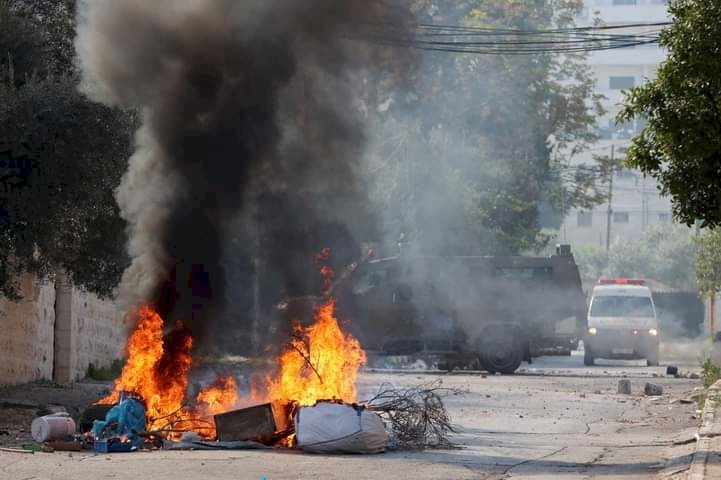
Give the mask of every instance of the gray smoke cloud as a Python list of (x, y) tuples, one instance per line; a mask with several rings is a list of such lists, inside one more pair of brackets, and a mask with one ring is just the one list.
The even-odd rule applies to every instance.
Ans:
[[(363, 197), (364, 185), (360, 182), (356, 162), (364, 147), (363, 122), (359, 113), (357, 87), (374, 63), (374, 47), (347, 38), (359, 36), (369, 24), (394, 21), (387, 4), (380, 0), (116, 0), (109, 2), (79, 0), (76, 46), (83, 78), (83, 89), (92, 98), (105, 104), (137, 109), (142, 113), (142, 126), (136, 135), (136, 149), (115, 196), (130, 230), (129, 252), (132, 260), (119, 285), (118, 302), (126, 309), (142, 303), (154, 303), (166, 320), (183, 319), (199, 330), (223, 310), (225, 282), (221, 260), (230, 222), (260, 192), (292, 192), (286, 213), (310, 219), (339, 218), (362, 211), (357, 200)], [(303, 200), (320, 191), (340, 198), (331, 205)], [(283, 261), (277, 263), (282, 275)]]

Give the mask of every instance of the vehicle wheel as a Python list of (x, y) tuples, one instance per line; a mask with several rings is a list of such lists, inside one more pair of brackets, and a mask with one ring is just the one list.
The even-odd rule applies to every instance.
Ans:
[(483, 368), (482, 362), (480, 357), (472, 357), (467, 363), (466, 368), (469, 370), (482, 370)]
[(587, 346), (584, 351), (584, 365), (589, 366), (593, 366), (595, 361), (593, 354)]
[(497, 336), (484, 340), (481, 349), (480, 360), (483, 367), (490, 373), (496, 373), (511, 374), (515, 372), (522, 363), (523, 355), (523, 345), (515, 339)]
[(451, 372), (455, 369), (456, 365), (452, 357), (446, 356), (440, 361), (438, 365), (438, 369), (444, 371)]
[(659, 354), (658, 349), (656, 349), (652, 351), (647, 353), (646, 362), (648, 367), (654, 366), (658, 366), (659, 364)]

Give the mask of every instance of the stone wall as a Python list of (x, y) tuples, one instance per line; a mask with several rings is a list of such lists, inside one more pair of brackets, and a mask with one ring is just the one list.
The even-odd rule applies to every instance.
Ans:
[(32, 275), (25, 275), (19, 282), (19, 289), (23, 299), (18, 302), (13, 302), (6, 299), (0, 299), (0, 384), (14, 384), (43, 379), (51, 379), (53, 374), (55, 308), (55, 290), (52, 283), (39, 282)]
[(121, 315), (115, 305), (109, 301), (101, 300), (95, 295), (72, 288), (71, 309), (71, 315), (73, 342), (73, 354), (71, 358), (72, 371), (69, 379), (57, 379), (70, 382), (80, 380), (85, 374), (90, 363), (97, 367), (108, 367), (115, 360), (121, 357), (126, 337)]
[(22, 300), (18, 303), (0, 298), (0, 385), (23, 383), (43, 379), (51, 379), (59, 383), (72, 383), (83, 378), (90, 363), (97, 367), (106, 367), (121, 356), (126, 337), (121, 317), (115, 304), (73, 287), (59, 275), (55, 283), (41, 283), (28, 274), (21, 281)]

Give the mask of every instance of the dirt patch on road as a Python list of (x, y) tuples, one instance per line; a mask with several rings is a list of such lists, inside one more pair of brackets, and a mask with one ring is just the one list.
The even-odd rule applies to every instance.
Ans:
[(64, 409), (75, 419), (77, 423), (83, 410), (109, 392), (110, 384), (102, 383), (79, 383), (69, 387), (61, 386), (46, 382), (38, 382), (29, 384), (0, 388), (0, 446), (17, 445), (31, 441), (30, 427), (32, 420), (38, 416), (48, 414), (51, 410)]

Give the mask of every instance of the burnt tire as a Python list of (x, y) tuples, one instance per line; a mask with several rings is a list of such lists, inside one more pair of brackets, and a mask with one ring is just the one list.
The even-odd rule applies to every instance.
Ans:
[(584, 365), (589, 366), (593, 366), (595, 363), (595, 357), (594, 357), (592, 352), (586, 347), (584, 351)]
[(521, 364), (524, 356), (524, 345), (515, 338), (508, 338), (504, 336), (494, 336), (487, 339), (482, 343), (480, 357), (480, 362), (484, 369), (491, 373), (513, 374)]

